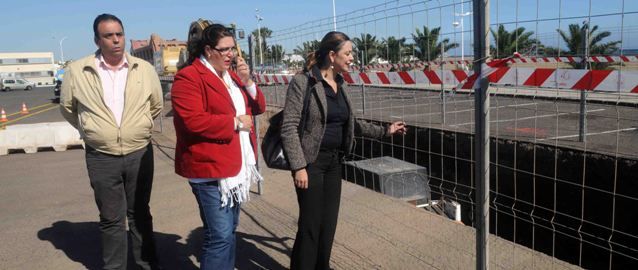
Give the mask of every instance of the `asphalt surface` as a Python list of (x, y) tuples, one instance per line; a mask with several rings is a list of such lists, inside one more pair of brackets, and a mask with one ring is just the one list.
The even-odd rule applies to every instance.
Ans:
[[(7, 91), (9, 92), (0, 91), (0, 108), (4, 109), (7, 115), (8, 120), (7, 125), (26, 124), (65, 121), (59, 112), (53, 90), (53, 86), (46, 86), (44, 87), (37, 87), (28, 91), (21, 90)], [(23, 102), (26, 106), (30, 114), (22, 114), (21, 111)]]
[[(73, 149), (63, 152), (44, 151), (33, 154), (14, 153), (0, 157), (0, 251), (0, 269), (99, 269), (101, 265), (99, 244), (98, 213), (87, 176), (83, 149)], [(474, 267), (474, 230), (401, 201), (343, 181), (340, 216), (330, 265), (335, 269), (469, 269)], [(199, 269), (197, 260), (202, 237), (202, 228), (195, 200), (187, 183), (173, 172), (175, 134), (169, 116), (161, 133), (157, 124), (153, 142), (155, 153), (155, 176), (150, 207), (154, 217), (154, 228), (160, 262), (163, 269)], [(287, 269), (295, 235), (298, 210), (289, 172), (263, 168), (262, 173), (265, 179), (263, 195), (253, 194), (250, 202), (242, 205), (237, 242), (237, 269)], [(577, 267), (490, 235), (490, 268), (495, 269), (577, 269)], [(130, 262), (128, 269), (135, 269)]]
[[(547, 96), (538, 95), (534, 96), (492, 96), (490, 105), (491, 111), (490, 128), (491, 136), (501, 138), (562, 146), (610, 155), (638, 159), (638, 104), (624, 104), (620, 105), (607, 102), (588, 102), (586, 108), (587, 114), (586, 118), (585, 141), (579, 142), (579, 118), (580, 106), (577, 101), (561, 99), (559, 94)], [(363, 95), (360, 86), (353, 86), (348, 89), (356, 114), (361, 118), (388, 122), (402, 120), (413, 126), (436, 128), (455, 132), (474, 133), (474, 96), (463, 93), (449, 93), (443, 102), (438, 92), (432, 91), (398, 89), (392, 88), (367, 87)], [(4, 125), (12, 125), (64, 121), (59, 111), (52, 87), (38, 87), (30, 91), (20, 91), (0, 92), (0, 107), (6, 111), (8, 120)], [(264, 90), (268, 104), (282, 107), (285, 101), (286, 86), (264, 86)], [(23, 103), (27, 106), (30, 114), (21, 114), (21, 108)], [(445, 111), (444, 118), (441, 111)]]
[[(491, 96), (490, 107), (490, 132), (492, 137), (562, 146), (616, 156), (638, 159), (638, 105), (622, 103), (622, 98), (618, 98), (618, 102), (608, 102), (613, 99), (591, 99), (586, 106), (586, 116), (585, 141), (579, 141), (579, 130), (580, 103), (564, 93), (551, 92), (547, 94), (523, 95), (515, 94)], [(456, 132), (474, 134), (474, 96), (466, 93), (447, 93), (444, 103), (440, 96), (441, 92), (391, 88), (366, 87), (362, 94), (361, 86), (350, 86), (348, 91), (357, 115), (361, 118), (388, 122), (403, 120), (409, 125), (423, 127), (431, 127)], [(269, 104), (282, 107), (285, 101), (286, 86), (268, 86), (263, 88)]]

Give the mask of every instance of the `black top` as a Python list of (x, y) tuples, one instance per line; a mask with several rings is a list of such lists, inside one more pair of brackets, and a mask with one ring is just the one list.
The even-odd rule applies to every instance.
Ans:
[(335, 149), (339, 150), (343, 150), (343, 142), (345, 141), (343, 137), (346, 133), (346, 124), (349, 118), (350, 111), (343, 93), (344, 90), (342, 86), (343, 82), (343, 78), (341, 76), (337, 76), (336, 80), (337, 84), (337, 92), (335, 93), (330, 85), (323, 79), (319, 70), (315, 68), (314, 72), (315, 78), (321, 78), (321, 81), (325, 90), (327, 105), (327, 111), (326, 126), (324, 136), (323, 136), (320, 148), (326, 150), (331, 150)]

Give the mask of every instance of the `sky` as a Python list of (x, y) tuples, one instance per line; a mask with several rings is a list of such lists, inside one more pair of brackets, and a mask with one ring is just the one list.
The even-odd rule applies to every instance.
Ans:
[[(197, 0), (116, 0), (106, 1), (84, 0), (5, 0), (3, 4), (2, 26), (0, 30), (0, 52), (54, 52), (56, 61), (60, 59), (60, 41), (64, 38), (62, 46), (66, 60), (75, 59), (91, 53), (96, 49), (93, 39), (92, 22), (99, 13), (110, 13), (119, 17), (124, 24), (128, 50), (131, 39), (148, 39), (153, 32), (165, 39), (175, 38), (185, 40), (188, 27), (192, 21), (201, 18), (227, 23), (233, 23), (249, 32), (257, 28), (256, 8), (264, 19), (259, 23), (277, 32), (292, 32), (293, 38), (278, 35), (269, 42), (281, 42), (288, 52), (305, 40), (321, 38), (325, 32), (332, 30), (332, 0), (261, 0), (209, 1)], [(556, 34), (556, 28), (566, 28), (569, 23), (581, 23), (585, 17), (602, 28), (611, 31), (613, 39), (623, 39), (623, 48), (638, 49), (638, 0), (491, 0), (491, 23), (505, 23), (508, 29), (522, 26), (536, 33), (543, 42), (561, 44)], [(471, 0), (435, 0), (429, 1), (401, 0), (334, 0), (337, 17), (337, 28), (353, 37), (359, 36), (361, 32), (367, 32), (377, 36), (379, 40), (391, 35), (409, 38), (416, 28), (441, 26), (445, 36), (458, 43), (465, 41), (464, 49), (471, 52), (471, 16), (465, 17), (463, 35), (458, 27), (454, 27), (452, 23), (460, 19), (453, 14), (471, 10)], [(450, 53), (459, 55), (458, 49)], [(299, 27), (298, 31), (289, 28)]]
[[(60, 48), (60, 40), (66, 36), (62, 44), (65, 59), (75, 59), (91, 53), (96, 49), (93, 39), (92, 24), (95, 17), (103, 13), (110, 13), (117, 16), (123, 21), (127, 42), (127, 49), (130, 48), (130, 39), (148, 39), (153, 32), (165, 39), (176, 38), (184, 41), (191, 21), (201, 18), (227, 23), (235, 23), (241, 28), (251, 31), (257, 28), (257, 23), (255, 9), (260, 9), (259, 13), (263, 18), (261, 25), (274, 29), (282, 29), (294, 24), (300, 24), (311, 19), (332, 17), (332, 0), (304, 0), (271, 1), (243, 0), (226, 1), (210, 0), (206, 1), (198, 0), (113, 0), (105, 1), (83, 0), (3, 0), (0, 33), (0, 52), (52, 51), (55, 55), (55, 60), (59, 60)], [(335, 0), (337, 13), (356, 9), (362, 3), (372, 4), (384, 3), (384, 0), (349, 1)]]

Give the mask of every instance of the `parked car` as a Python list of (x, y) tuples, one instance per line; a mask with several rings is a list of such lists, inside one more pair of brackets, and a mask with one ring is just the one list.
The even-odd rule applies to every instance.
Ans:
[(28, 81), (24, 79), (12, 78), (3, 78), (1, 79), (0, 80), (0, 89), (3, 91), (8, 91), (16, 89), (25, 90), (30, 90), (34, 88), (35, 88), (35, 83), (31, 82)]

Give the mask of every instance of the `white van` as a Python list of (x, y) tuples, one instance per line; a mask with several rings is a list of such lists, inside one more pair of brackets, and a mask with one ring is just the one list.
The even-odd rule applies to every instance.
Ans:
[(30, 90), (34, 88), (35, 88), (35, 83), (31, 82), (28, 81), (24, 79), (8, 78), (3, 78), (1, 79), (0, 80), (0, 89), (3, 91), (8, 91), (16, 89), (25, 90)]

